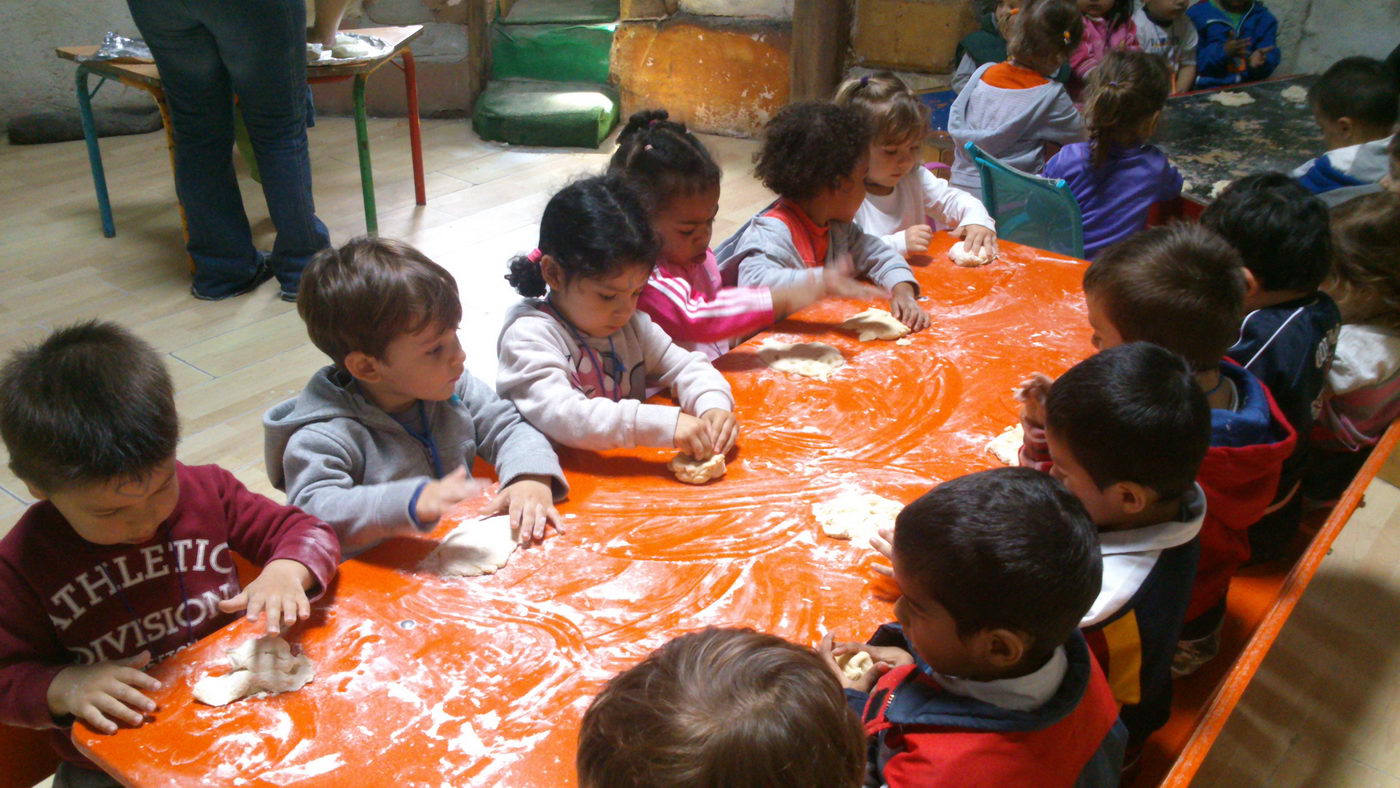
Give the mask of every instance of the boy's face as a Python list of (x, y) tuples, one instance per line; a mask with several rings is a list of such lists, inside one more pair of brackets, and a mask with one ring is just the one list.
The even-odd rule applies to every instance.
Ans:
[(1157, 20), (1164, 21), (1171, 21), (1181, 16), (1187, 10), (1190, 0), (1148, 0), (1144, 4), (1144, 8), (1150, 16)]
[(1124, 339), (1109, 319), (1102, 298), (1094, 295), (1086, 296), (1088, 316), (1088, 321), (1093, 331), (1091, 341), (1096, 349), (1102, 351), (1124, 344)]
[(842, 182), (842, 186), (832, 192), (832, 214), (831, 218), (846, 222), (852, 221), (865, 198), (865, 182), (870, 170), (870, 159), (868, 155), (861, 158), (854, 169)]
[(179, 485), (175, 470), (175, 459), (171, 457), (140, 477), (118, 478), (67, 486), (50, 492), (30, 487), (30, 491), (35, 497), (50, 500), (81, 538), (91, 543), (101, 545), (140, 544), (151, 540), (174, 510), (179, 494)]
[(974, 647), (960, 635), (956, 623), (945, 607), (921, 588), (920, 584), (904, 572), (897, 552), (892, 558), (894, 578), (902, 593), (894, 607), (894, 613), (912, 647), (933, 670), (946, 675), (964, 677), (974, 677), (986, 671), (976, 657)]
[(910, 139), (897, 142), (872, 143), (867, 174), (864, 181), (888, 188), (892, 188), (919, 163), (922, 140), (916, 135)]
[(628, 323), (636, 311), (638, 300), (650, 275), (650, 266), (641, 264), (628, 266), (611, 276), (603, 278), (576, 277), (565, 282), (562, 273), (550, 258), (546, 257), (545, 275), (551, 290), (550, 301), (580, 332), (592, 337), (609, 337)]
[(711, 188), (700, 192), (671, 199), (664, 208), (653, 215), (652, 223), (662, 241), (662, 256), (669, 264), (680, 266), (703, 265), (708, 250), (719, 205), (719, 186)]
[(1050, 474), (1064, 485), (1085, 507), (1095, 525), (1102, 530), (1111, 528), (1125, 521), (1127, 513), (1124, 508), (1122, 498), (1118, 494), (1118, 485), (1111, 485), (1106, 489), (1101, 489), (1086, 470), (1080, 465), (1064, 441), (1054, 431), (1046, 429), (1047, 448), (1052, 462)]
[(453, 395), (456, 382), (464, 372), (465, 355), (457, 336), (457, 326), (429, 325), (413, 333), (404, 333), (395, 337), (386, 348), (383, 359), (374, 359), (378, 379), (374, 383), (387, 387), (390, 393), (413, 400), (445, 401)]

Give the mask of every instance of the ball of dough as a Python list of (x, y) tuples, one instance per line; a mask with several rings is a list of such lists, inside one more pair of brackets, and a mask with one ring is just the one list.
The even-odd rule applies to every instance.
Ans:
[(837, 657), (837, 662), (847, 679), (854, 681), (860, 680), (870, 668), (874, 667), (874, 661), (868, 652), (859, 651)]
[(826, 536), (839, 539), (849, 539), (855, 544), (869, 546), (869, 539), (876, 535), (879, 528), (893, 525), (904, 504), (873, 493), (858, 491), (847, 491), (830, 500), (812, 504), (812, 513)]
[(841, 326), (857, 333), (859, 341), (864, 342), (875, 340), (896, 340), (908, 333), (910, 329), (885, 310), (877, 308), (871, 308), (852, 316), (844, 321)]
[(433, 552), (426, 557), (420, 565), (420, 570), (445, 577), (474, 577), (494, 573), (506, 564), (518, 546), (510, 525), (510, 518), (507, 514), (483, 519), (463, 522), (447, 535)]
[(274, 694), (297, 690), (312, 680), (315, 673), (314, 664), (303, 654), (292, 655), (290, 644), (279, 636), (268, 636), (247, 641), (236, 648), (227, 650), (225, 656), (230, 672), (219, 675), (207, 675), (198, 680), (192, 689), (195, 701), (212, 706), (221, 706), (260, 693)]
[(963, 241), (958, 241), (949, 249), (948, 257), (954, 264), (964, 267), (978, 267), (995, 261), (995, 256), (984, 253), (974, 254), (968, 251)]
[(844, 357), (839, 349), (828, 344), (815, 342), (801, 343), (787, 343), (768, 338), (758, 349), (758, 356), (773, 369), (825, 381), (838, 368), (845, 365)]
[(679, 481), (689, 484), (704, 484), (712, 480), (722, 477), (726, 471), (724, 455), (716, 454), (704, 461), (698, 460), (686, 453), (679, 453), (668, 464), (668, 468), (673, 472)]
[(1014, 425), (1003, 432), (987, 444), (985, 448), (1004, 464), (1010, 466), (1018, 466), (1020, 449), (1024, 442), (1024, 431), (1021, 425)]
[(1308, 92), (1305, 87), (1299, 85), (1295, 85), (1284, 89), (1281, 93), (1281, 97), (1286, 100), (1296, 103), (1305, 103), (1307, 100)]

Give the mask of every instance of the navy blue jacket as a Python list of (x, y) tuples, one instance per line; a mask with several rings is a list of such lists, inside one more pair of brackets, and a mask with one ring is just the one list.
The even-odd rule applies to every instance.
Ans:
[[(1209, 0), (1202, 0), (1188, 9), (1188, 15), (1198, 31), (1199, 41), (1197, 55), (1198, 74), (1195, 85), (1197, 89), (1225, 86), (1264, 79), (1270, 76), (1280, 63), (1281, 54), (1277, 46), (1277, 20), (1261, 1), (1255, 0), (1237, 27), (1231, 24), (1229, 17)], [(1250, 50), (1273, 47), (1265, 56), (1265, 62), (1260, 68), (1231, 72), (1230, 59), (1224, 48), (1225, 43), (1232, 38), (1247, 38), (1251, 40)]]

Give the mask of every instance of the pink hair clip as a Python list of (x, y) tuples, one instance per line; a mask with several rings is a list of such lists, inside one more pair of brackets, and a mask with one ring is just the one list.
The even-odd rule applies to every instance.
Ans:
[(645, 144), (643, 149), (645, 150), (643, 151), (652, 151), (655, 147), (651, 144)]
[(529, 262), (538, 264), (542, 260), (543, 252), (538, 248), (536, 248), (527, 253), (526, 257)]

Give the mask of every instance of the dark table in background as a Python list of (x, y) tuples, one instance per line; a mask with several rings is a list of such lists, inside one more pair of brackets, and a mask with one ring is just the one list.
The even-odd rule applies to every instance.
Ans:
[[(1163, 150), (1186, 181), (1182, 197), (1201, 206), (1210, 204), (1213, 183), (1277, 169), (1286, 173), (1326, 151), (1322, 137), (1306, 101), (1296, 102), (1283, 98), (1282, 92), (1293, 86), (1309, 87), (1317, 76), (1302, 75), (1182, 95), (1169, 99), (1153, 143)], [(1253, 104), (1229, 108), (1211, 100), (1211, 96), (1224, 91), (1244, 93), (1255, 99)]]

